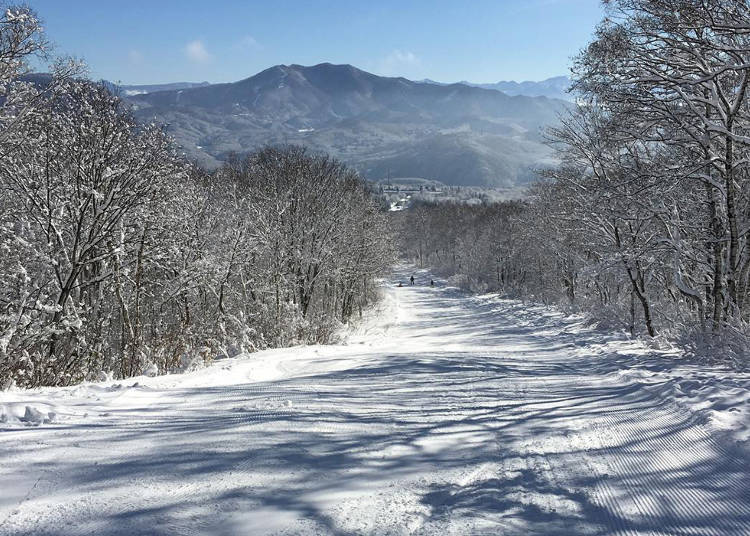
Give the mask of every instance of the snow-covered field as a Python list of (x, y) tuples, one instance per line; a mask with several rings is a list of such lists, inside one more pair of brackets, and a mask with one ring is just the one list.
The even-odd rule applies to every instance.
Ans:
[(681, 362), (677, 355), (655, 352), (622, 336), (606, 336), (587, 327), (581, 318), (567, 317), (550, 309), (489, 297), (472, 297), (449, 288), (429, 288), (429, 274), (418, 273), (416, 287), (395, 288), (396, 279), (407, 280), (405, 272), (390, 280), (381, 309), (342, 345), (274, 350), (217, 362), (209, 368), (182, 375), (89, 384), (69, 388), (0, 392), (0, 534), (156, 534), (550, 534), (645, 534), (750, 535), (749, 376)]

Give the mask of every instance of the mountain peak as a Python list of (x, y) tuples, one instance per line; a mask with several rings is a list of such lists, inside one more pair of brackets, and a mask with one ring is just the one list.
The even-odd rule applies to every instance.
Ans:
[(292, 143), (306, 145), (317, 151), (325, 151), (357, 167), (365, 177), (378, 178), (390, 172), (403, 176), (420, 176), (455, 184), (511, 184), (528, 180), (532, 175), (531, 168), (541, 163), (549, 152), (541, 143), (539, 132), (542, 126), (554, 121), (564, 106), (562, 102), (521, 96), (511, 99), (501, 92), (457, 84), (443, 86), (375, 75), (346, 64), (326, 63), (309, 66), (294, 64), (273, 66), (239, 82), (139, 95), (129, 98), (137, 115), (146, 120), (166, 123), (187, 154), (210, 166), (216, 166), (231, 152), (242, 153), (267, 144)]

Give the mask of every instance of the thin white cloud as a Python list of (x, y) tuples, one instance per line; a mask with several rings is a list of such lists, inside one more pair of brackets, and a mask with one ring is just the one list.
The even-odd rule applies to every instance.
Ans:
[(208, 52), (204, 44), (201, 40), (194, 40), (187, 44), (184, 49), (185, 54), (188, 59), (196, 63), (206, 63), (212, 60), (213, 56)]
[(263, 49), (263, 47), (253, 36), (249, 35), (245, 35), (235, 44), (236, 48), (247, 51), (255, 51)]
[(388, 76), (408, 76), (412, 75), (414, 70), (421, 68), (421, 59), (412, 52), (400, 50), (396, 49), (380, 60), (378, 67), (380, 74)]

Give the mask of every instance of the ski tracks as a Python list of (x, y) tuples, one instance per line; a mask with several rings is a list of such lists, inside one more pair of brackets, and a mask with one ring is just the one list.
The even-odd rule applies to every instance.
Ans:
[(16, 468), (0, 468), (0, 476), (19, 476), (28, 467), (28, 493), (17, 493), (17, 503), (0, 511), (0, 534), (171, 534), (503, 535), (736, 536), (750, 534), (750, 472), (747, 452), (714, 432), (706, 421), (661, 395), (659, 389), (615, 373), (600, 339), (568, 329), (558, 316), (510, 302), (474, 301), (455, 291), (417, 287), (390, 289), (385, 327), (368, 330), (375, 335), (350, 346), (275, 351), (262, 356), (269, 363), (233, 361), (206, 386), (197, 375), (164, 389), (133, 386), (95, 426), (20, 430), (1, 437)]

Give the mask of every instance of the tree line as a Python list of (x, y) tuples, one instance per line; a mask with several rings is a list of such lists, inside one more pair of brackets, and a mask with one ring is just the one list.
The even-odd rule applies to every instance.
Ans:
[(466, 284), (506, 290), (547, 301), (570, 303), (601, 318), (612, 318), (632, 332), (650, 337), (662, 335), (689, 343), (720, 347), (723, 358), (746, 365), (750, 338), (750, 177), (750, 110), (747, 97), (750, 66), (750, 6), (743, 0), (606, 0), (606, 15), (591, 41), (573, 61), (573, 87), (579, 102), (547, 135), (561, 165), (541, 171), (541, 180), (530, 188), (525, 202), (481, 207), (424, 207), (402, 217), (410, 219), (405, 227), (424, 230), (407, 248), (418, 262), (430, 262), (464, 278)]
[(336, 329), (375, 297), (374, 279), (391, 264), (393, 253), (386, 220), (364, 182), (352, 170), (333, 159), (294, 147), (267, 148), (245, 157), (237, 157), (211, 174), (186, 161), (162, 126), (138, 124), (127, 106), (105, 86), (85, 79), (78, 64), (58, 61), (44, 80), (25, 78), (31, 58), (46, 58), (48, 48), (35, 13), (26, 7), (9, 7), (0, 19), (0, 387), (69, 384), (110, 374), (120, 378), (144, 373), (163, 373), (221, 355), (308, 342), (328, 342)]

